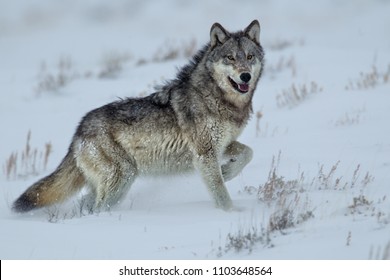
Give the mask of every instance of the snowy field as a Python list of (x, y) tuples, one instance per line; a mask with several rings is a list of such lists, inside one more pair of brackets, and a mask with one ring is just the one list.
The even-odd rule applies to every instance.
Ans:
[[(328, 1), (249, 0), (245, 1), (80, 1), (21, 0), (0, 2), (0, 165), (0, 259), (390, 259), (390, 0)], [(64, 205), (21, 215), (10, 212), (11, 203), (32, 183), (55, 169), (66, 152), (73, 133), (81, 117), (90, 110), (119, 98), (143, 96), (153, 92), (154, 87), (175, 76), (178, 67), (185, 65), (192, 54), (209, 40), (209, 29), (217, 21), (232, 32), (245, 27), (254, 19), (259, 19), (261, 26), (261, 41), (266, 52), (266, 67), (254, 98), (254, 115), (239, 140), (254, 148), (254, 158), (239, 176), (226, 184), (239, 211), (225, 212), (215, 208), (199, 176), (140, 179), (136, 181), (124, 202), (110, 213), (89, 214), (76, 197)]]

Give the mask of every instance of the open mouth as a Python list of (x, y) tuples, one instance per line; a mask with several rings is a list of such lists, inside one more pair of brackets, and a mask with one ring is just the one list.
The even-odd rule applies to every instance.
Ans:
[(243, 83), (241, 84), (237, 83), (232, 79), (229, 77), (228, 78), (230, 82), (233, 87), (234, 88), (239, 92), (245, 94), (243, 93), (247, 93), (249, 90), (249, 85), (247, 83)]

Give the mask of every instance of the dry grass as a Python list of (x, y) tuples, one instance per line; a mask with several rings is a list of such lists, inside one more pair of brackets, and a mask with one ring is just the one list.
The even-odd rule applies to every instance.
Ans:
[[(346, 212), (346, 216), (362, 215), (375, 218), (379, 224), (384, 226), (390, 223), (390, 216), (380, 209), (381, 204), (385, 205), (386, 196), (375, 202), (369, 199), (365, 193), (368, 186), (374, 181), (374, 177), (368, 172), (362, 173), (360, 163), (353, 170), (352, 175), (349, 179), (345, 179), (340, 174), (340, 161), (338, 161), (329, 168), (327, 168), (323, 165), (319, 165), (317, 175), (308, 180), (303, 172), (298, 171), (296, 178), (288, 180), (280, 174), (279, 168), (281, 160), (281, 151), (278, 155), (273, 157), (266, 181), (257, 187), (250, 186), (246, 186), (242, 192), (250, 195), (256, 195), (259, 202), (265, 205), (260, 215), (265, 222), (256, 224), (246, 228), (240, 227), (239, 231), (227, 233), (224, 246), (219, 246), (218, 252), (218, 256), (222, 256), (229, 252), (244, 252), (251, 253), (256, 247), (271, 247), (275, 246), (275, 239), (279, 234), (283, 235), (290, 234), (292, 229), (310, 220), (315, 218), (315, 213), (318, 212), (318, 205), (314, 206), (310, 196), (312, 192), (324, 191), (324, 195), (335, 192), (342, 192), (343, 195), (351, 193), (351, 203), (345, 205)], [(352, 242), (352, 233), (348, 232), (346, 239), (346, 245), (350, 246)], [(358, 195), (353, 196), (358, 191)]]
[(71, 58), (67, 57), (63, 57), (59, 59), (59, 60), (55, 69), (48, 70), (47, 64), (46, 62), (42, 62), (38, 76), (39, 81), (35, 89), (35, 91), (38, 95), (49, 92), (50, 93), (57, 92), (66, 86), (74, 80), (80, 78), (80, 74), (73, 69), (73, 62)]
[(360, 214), (368, 210), (370, 210), (369, 209), (373, 202), (368, 200), (365, 195), (360, 195), (356, 197), (353, 197), (353, 204), (348, 207), (350, 210), (352, 214), (358, 213)]
[(264, 137), (262, 138), (270, 137), (274, 137), (278, 135), (284, 135), (288, 134), (289, 129), (287, 128), (289, 127), (281, 128), (277, 126), (272, 127), (267, 121), (265, 124), (261, 124), (261, 121), (263, 117), (263, 114), (261, 110), (260, 110), (256, 112), (256, 118), (255, 129), (256, 137)]
[(261, 111), (257, 111), (256, 116), (256, 136), (257, 138), (260, 134), (260, 120), (263, 116), (263, 113)]
[[(335, 189), (335, 190), (339, 189), (342, 184), (342, 176), (338, 177), (335, 178), (335, 174), (337, 169), (340, 162), (341, 161), (337, 161), (330, 169), (329, 171), (326, 171), (323, 164), (319, 167), (317, 175), (312, 179), (311, 185), (320, 190), (325, 189)], [(340, 188), (346, 188), (346, 184)]]
[(265, 68), (264, 73), (271, 76), (271, 78), (275, 78), (277, 74), (279, 74), (284, 71), (288, 71), (291, 72), (291, 77), (295, 77), (297, 73), (297, 67), (295, 59), (296, 58), (292, 55), (286, 58), (284, 55), (280, 56), (279, 60), (277, 61), (273, 64), (269, 62), (266, 63), (266, 67)]
[[(60, 58), (54, 67), (49, 67), (45, 61), (42, 62), (38, 73), (38, 81), (34, 89), (38, 96), (44, 93), (59, 93), (67, 86), (76, 80), (91, 78), (106, 79), (113, 79), (117, 78), (129, 62), (133, 60), (132, 56), (127, 52), (111, 51), (113, 52), (106, 53), (101, 60), (100, 69), (96, 71), (87, 70), (86, 72), (75, 70), (74, 64), (71, 58), (66, 56)], [(192, 39), (187, 42), (176, 43), (175, 41), (167, 41), (152, 55), (147, 59), (143, 58), (138, 60), (135, 64), (135, 66), (152, 63), (157, 63), (169, 61), (182, 58), (189, 58), (193, 56), (197, 50), (196, 40)]]
[(336, 126), (347, 126), (356, 125), (360, 123), (361, 122), (363, 113), (366, 111), (365, 107), (363, 107), (358, 109), (350, 111), (341, 116), (335, 121), (332, 123)]
[(280, 93), (276, 95), (276, 102), (278, 107), (281, 108), (287, 107), (288, 108), (292, 108), (302, 103), (313, 95), (323, 91), (323, 88), (316, 83), (317, 82), (312, 81), (309, 85), (304, 84), (300, 85), (296, 85), (293, 83), (289, 88), (285, 89)]
[(103, 56), (101, 69), (98, 74), (99, 79), (100, 78), (116, 78), (120, 73), (123, 69), (124, 65), (130, 61), (131, 59), (131, 55), (127, 53), (111, 52)]
[(382, 247), (382, 246), (375, 248), (372, 246), (369, 253), (369, 259), (372, 260), (390, 260), (390, 241)]
[(301, 196), (305, 192), (304, 185), (304, 176), (302, 172), (298, 178), (293, 180), (286, 180), (283, 176), (279, 175), (279, 166), (281, 158), (281, 151), (278, 155), (273, 157), (270, 168), (267, 181), (258, 187), (248, 187), (244, 188), (244, 192), (250, 194), (256, 194), (259, 201), (265, 204), (270, 211), (267, 222), (263, 225), (256, 224), (246, 229), (240, 228), (237, 232), (227, 234), (226, 238), (225, 245), (219, 247), (217, 256), (221, 256), (230, 251), (239, 252), (244, 251), (250, 253), (255, 248), (259, 246), (266, 247), (273, 247), (272, 237), (275, 232), (279, 232), (285, 235), (285, 231), (314, 217), (313, 209), (307, 196)]
[(72, 208), (67, 209), (63, 209), (60, 207), (56, 205), (48, 207), (43, 209), (43, 211), (46, 215), (47, 221), (50, 223), (57, 223), (68, 219), (79, 218), (90, 215), (99, 215), (99, 212), (93, 210), (93, 206), (91, 204), (87, 203), (85, 199), (81, 198), (81, 199), (74, 203)]
[(259, 244), (263, 245), (265, 247), (273, 247), (269, 233), (269, 232), (262, 228), (259, 231), (256, 227), (252, 227), (245, 231), (240, 229), (235, 233), (229, 233), (226, 238), (226, 243), (224, 249), (225, 253), (232, 250), (236, 252), (247, 251), (251, 253), (254, 248)]
[(279, 175), (279, 171), (278, 170), (281, 158), (281, 152), (279, 152), (278, 156), (272, 158), (271, 166), (268, 174), (268, 178), (266, 182), (258, 187), (257, 197), (260, 201), (269, 203), (277, 200), (283, 198), (283, 199), (288, 195), (295, 193), (303, 192), (302, 185), (304, 181), (304, 174), (302, 173), (298, 179), (290, 180), (286, 180), (283, 176)]
[(267, 44), (267, 49), (274, 51), (281, 51), (291, 47), (297, 46), (301, 46), (305, 45), (305, 43), (304, 39), (287, 39), (289, 40), (283, 39), (274, 39), (273, 42)]
[(352, 233), (353, 232), (349, 231), (346, 239), (346, 246), (350, 246), (352, 238)]
[(195, 39), (191, 39), (190, 41), (186, 42), (182, 42), (178, 44), (172, 41), (166, 41), (164, 45), (160, 48), (158, 50), (153, 57), (153, 62), (163, 62), (177, 59), (181, 57), (184, 58), (189, 58), (193, 56), (195, 54), (197, 45)]
[(336, 176), (336, 171), (340, 162), (341, 161), (337, 161), (330, 169), (329, 171), (326, 171), (323, 164), (320, 166), (317, 174), (311, 181), (311, 186), (320, 190), (324, 189), (325, 190), (333, 189), (334, 190), (345, 190), (349, 189), (358, 188), (359, 190), (363, 190), (370, 184), (374, 181), (374, 177), (367, 171), (364, 176), (360, 181), (359, 179), (361, 176), (360, 163), (355, 168), (351, 179), (347, 181), (343, 180), (343, 175)]
[(142, 58), (138, 60), (137, 65), (142, 65), (152, 63), (156, 63), (169, 61), (181, 58), (190, 58), (196, 53), (197, 49), (197, 44), (195, 39), (191, 39), (190, 41), (178, 43), (170, 40), (165, 42), (156, 52), (151, 59)]
[(32, 148), (30, 144), (31, 138), (31, 130), (27, 134), (25, 147), (20, 153), (16, 152), (12, 152), (10, 156), (6, 160), (3, 166), (3, 173), (7, 180), (14, 180), (20, 178), (26, 178), (30, 176), (35, 176), (46, 170), (47, 166), (52, 150), (52, 146), (50, 142), (46, 143), (44, 147), (40, 150), (37, 148)]
[(387, 68), (387, 70), (379, 71), (375, 65), (373, 65), (370, 71), (366, 72), (360, 72), (360, 76), (356, 79), (352, 81), (351, 79), (348, 84), (345, 87), (346, 90), (365, 90), (369, 89), (374, 88), (379, 85), (386, 84), (390, 82), (390, 63)]

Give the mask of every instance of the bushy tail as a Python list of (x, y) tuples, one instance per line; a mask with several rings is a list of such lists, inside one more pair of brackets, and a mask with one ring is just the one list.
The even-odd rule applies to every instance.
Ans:
[(76, 165), (76, 163), (72, 151), (70, 150), (56, 170), (51, 174), (35, 183), (24, 192), (14, 203), (12, 209), (16, 212), (25, 212), (58, 203), (63, 201), (82, 188), (85, 182), (83, 175)]

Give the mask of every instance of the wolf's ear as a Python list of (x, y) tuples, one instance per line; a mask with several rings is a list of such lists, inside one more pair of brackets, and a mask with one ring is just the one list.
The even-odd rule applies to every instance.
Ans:
[(245, 35), (249, 37), (250, 39), (259, 44), (260, 42), (260, 25), (258, 21), (259, 20), (253, 20), (249, 25), (244, 31)]
[(210, 38), (211, 46), (212, 48), (216, 46), (219, 42), (221, 44), (225, 43), (230, 36), (229, 32), (228, 32), (218, 23), (214, 23), (211, 28), (210, 33)]

